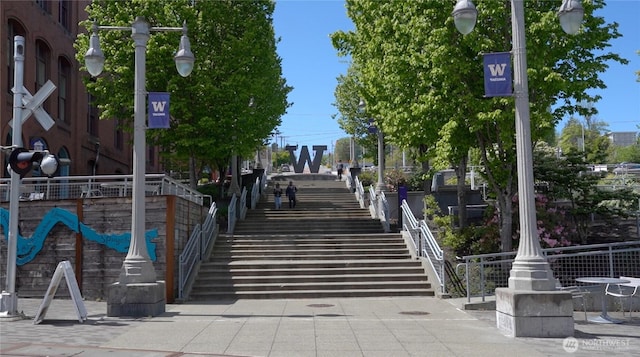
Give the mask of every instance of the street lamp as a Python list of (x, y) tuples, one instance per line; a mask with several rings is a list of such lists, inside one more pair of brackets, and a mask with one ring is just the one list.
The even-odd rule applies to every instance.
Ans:
[(108, 295), (108, 316), (153, 316), (164, 311), (164, 283), (156, 281), (155, 271), (147, 250), (145, 238), (145, 154), (146, 140), (145, 136), (146, 122), (146, 50), (151, 31), (182, 31), (179, 49), (174, 58), (179, 75), (187, 77), (193, 69), (195, 59), (191, 52), (187, 32), (186, 22), (180, 27), (151, 27), (143, 17), (137, 17), (130, 27), (110, 26), (99, 26), (94, 22), (90, 39), (90, 47), (85, 56), (86, 70), (93, 76), (100, 75), (104, 66), (104, 55), (99, 46), (98, 30), (130, 30), (135, 44), (134, 120), (134, 128), (132, 212), (132, 222), (130, 246), (121, 271), (118, 282), (114, 284)]
[[(508, 289), (496, 289), (496, 310), (498, 327), (510, 335), (536, 337), (561, 337), (573, 334), (573, 308), (571, 297), (550, 293), (556, 288), (553, 274), (540, 246), (536, 223), (536, 219), (531, 139), (524, 19), (524, 0), (511, 0), (512, 38), (512, 52), (514, 67), (514, 86), (518, 183), (520, 235), (518, 251), (511, 268)], [(575, 34), (579, 30), (584, 11), (579, 0), (564, 0), (559, 12), (560, 21), (565, 32)], [(456, 26), (464, 34), (471, 32), (476, 23), (477, 11), (470, 0), (459, 0), (454, 8), (453, 15)], [(557, 311), (550, 311), (552, 304), (559, 302)], [(570, 304), (571, 312), (562, 310)], [(570, 327), (565, 318), (570, 313)]]
[[(378, 154), (378, 175), (377, 182), (375, 190), (377, 194), (385, 190), (384, 179), (385, 163), (384, 140), (384, 136), (380, 127), (378, 125), (375, 130), (377, 136)], [(362, 98), (359, 103), (359, 107), (362, 111), (366, 106), (365, 102)]]

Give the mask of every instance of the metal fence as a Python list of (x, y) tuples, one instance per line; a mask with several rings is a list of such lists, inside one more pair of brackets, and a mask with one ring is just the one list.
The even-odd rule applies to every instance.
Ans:
[[(43, 177), (28, 177), (21, 180), (19, 197), (22, 201), (45, 200), (75, 199), (80, 198), (123, 197), (131, 196), (133, 187), (133, 175), (100, 175), (98, 176), (63, 176), (51, 178)], [(164, 174), (146, 174), (145, 179), (145, 189), (146, 195), (173, 195), (181, 197), (201, 205), (209, 205), (213, 202), (211, 196), (205, 195), (179, 182)], [(10, 197), (10, 178), (0, 178), (0, 202), (8, 202)]]
[[(576, 246), (557, 248), (548, 248), (542, 250), (548, 261), (555, 277), (562, 286), (576, 285), (575, 278), (588, 276), (601, 277), (640, 276), (640, 240), (627, 242)], [(481, 297), (483, 302), (486, 296), (494, 295), (496, 288), (507, 287), (512, 263), (517, 252), (463, 256), (464, 263), (460, 263), (456, 268), (457, 275), (462, 276), (466, 284), (467, 300), (471, 302), (471, 297)]]

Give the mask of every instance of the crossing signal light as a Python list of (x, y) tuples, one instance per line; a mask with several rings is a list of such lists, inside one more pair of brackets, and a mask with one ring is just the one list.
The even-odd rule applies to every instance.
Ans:
[(20, 179), (32, 170), (35, 163), (40, 167), (41, 172), (49, 177), (53, 177), (58, 168), (59, 164), (58, 160), (55, 156), (50, 154), (46, 151), (30, 151), (24, 148), (15, 148), (12, 152), (9, 158), (9, 163), (12, 170), (20, 175)]

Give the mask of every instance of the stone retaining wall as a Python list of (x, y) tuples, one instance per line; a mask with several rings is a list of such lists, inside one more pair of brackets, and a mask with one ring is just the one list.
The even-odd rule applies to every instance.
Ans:
[[(83, 298), (91, 300), (105, 300), (107, 287), (117, 280), (128, 248), (128, 238), (131, 228), (131, 197), (117, 197), (70, 200), (20, 202), (19, 234), (30, 244), (26, 250), (19, 248), (16, 275), (16, 290), (19, 297), (43, 297), (58, 263), (67, 259), (72, 264)], [(152, 231), (155, 248), (152, 254), (156, 256), (154, 264), (158, 280), (165, 280), (167, 287), (167, 302), (172, 303), (178, 294), (178, 268), (179, 256), (196, 224), (203, 222), (209, 209), (175, 196), (148, 196), (146, 200), (146, 232)], [(7, 243), (5, 230), (8, 225), (8, 221), (0, 227), (0, 280), (2, 288), (6, 288), (7, 258)], [(66, 284), (61, 284), (55, 296), (69, 296)], [(55, 222), (47, 232), (46, 222)], [(4, 211), (3, 220), (8, 220), (8, 211)], [(4, 202), (0, 207), (8, 210), (8, 203)], [(57, 213), (56, 218), (52, 220), (52, 213)]]

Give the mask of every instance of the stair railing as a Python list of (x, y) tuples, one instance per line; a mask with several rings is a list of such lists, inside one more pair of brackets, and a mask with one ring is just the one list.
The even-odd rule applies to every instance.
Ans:
[(390, 232), (390, 216), (389, 205), (384, 192), (380, 192), (378, 196), (378, 200), (380, 207), (379, 211), (380, 217), (379, 217), (383, 225), (385, 233), (386, 232)]
[(246, 218), (246, 214), (248, 209), (247, 204), (247, 198), (248, 192), (246, 188), (247, 187), (243, 187), (240, 198), (239, 217), (240, 220), (244, 220)]
[(426, 259), (435, 275), (437, 279), (442, 294), (446, 294), (446, 279), (444, 253), (424, 220), (418, 221), (413, 214), (409, 205), (404, 199), (401, 205), (403, 226), (402, 227), (403, 232), (410, 235), (414, 251), (417, 257)]
[(377, 194), (372, 184), (369, 188), (370, 203), (369, 208), (372, 218), (380, 220), (383, 226), (385, 232), (390, 232), (390, 222), (389, 205), (384, 192), (378, 192)]
[(227, 224), (227, 232), (228, 234), (232, 234), (234, 230), (237, 218), (237, 203), (238, 199), (235, 193), (234, 193), (229, 204), (228, 208), (228, 212), (227, 217), (228, 215)]
[(183, 299), (188, 295), (188, 291), (187, 285), (192, 282), (198, 264), (206, 257), (214, 243), (218, 235), (218, 226), (216, 223), (217, 207), (214, 201), (210, 207), (203, 224), (197, 224), (194, 229), (182, 252), (179, 257), (179, 275), (178, 298)]
[(355, 196), (359, 203), (361, 208), (365, 208), (366, 207), (365, 202), (365, 193), (364, 188), (357, 175), (354, 179), (355, 185)]
[(260, 197), (260, 178), (256, 178), (256, 180), (252, 188), (251, 195), (251, 209), (255, 209), (258, 201)]

